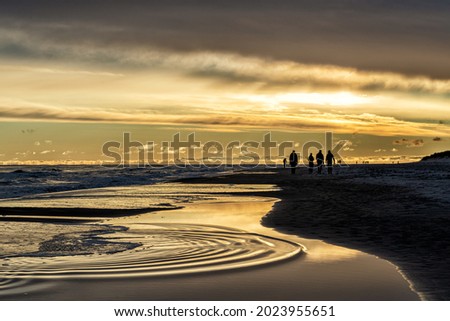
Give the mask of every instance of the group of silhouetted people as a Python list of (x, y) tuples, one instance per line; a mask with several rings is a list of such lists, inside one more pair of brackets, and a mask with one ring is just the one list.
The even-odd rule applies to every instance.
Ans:
[[(317, 174), (322, 174), (322, 170), (324, 165), (324, 160), (326, 163), (328, 175), (332, 175), (333, 166), (336, 162), (333, 154), (329, 149), (325, 158), (321, 150), (320, 149), (315, 158), (311, 152), (308, 158), (308, 170), (310, 174), (313, 174), (314, 168), (314, 160), (316, 160), (317, 170)], [(294, 149), (289, 156), (289, 164), (291, 168), (291, 174), (295, 174), (295, 170), (298, 164), (298, 157)], [(283, 161), (284, 169), (286, 166), (286, 157)]]

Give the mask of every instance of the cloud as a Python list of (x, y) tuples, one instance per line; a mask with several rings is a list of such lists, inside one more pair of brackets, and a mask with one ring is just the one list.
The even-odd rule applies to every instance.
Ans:
[(61, 69), (52, 68), (34, 67), (23, 65), (0, 65), (0, 71), (5, 72), (24, 72), (41, 74), (56, 75), (81, 76), (93, 76), (116, 77), (121, 77), (125, 76), (124, 74), (107, 72), (98, 72), (83, 70)]
[(41, 151), (40, 154), (46, 154), (53, 153), (56, 151), (54, 150), (43, 150), (45, 151)]
[(412, 140), (410, 144), (407, 145), (407, 147), (420, 147), (424, 146), (424, 142), (423, 139), (415, 139), (417, 140)]
[(348, 140), (344, 140), (346, 141), (342, 141), (343, 143), (342, 147), (344, 151), (348, 151), (351, 152), (356, 150), (353, 147), (357, 145), (354, 145), (352, 141)]
[[(95, 47), (87, 41), (78, 43), (39, 38), (39, 34), (34, 38), (26, 28), (0, 34), (0, 47), (8, 43), (28, 48), (34, 58), (39, 57), (51, 66), (43, 68), (38, 58), (27, 66), (23, 63), (3, 65), (0, 69), (21, 80), (16, 84), (1, 86), (0, 118), (33, 120), (136, 123), (191, 127), (213, 131), (229, 131), (247, 129), (279, 129), (287, 131), (318, 131), (331, 130), (341, 133), (354, 132), (379, 135), (442, 137), (450, 136), (450, 128), (444, 124), (431, 124), (423, 120), (421, 105), (410, 107), (424, 97), (422, 102), (429, 110), (426, 117), (440, 118), (450, 91), (450, 80), (429, 78), (422, 76), (408, 76), (396, 73), (367, 71), (334, 65), (306, 64), (293, 61), (244, 55), (230, 52), (204, 50), (183, 52), (152, 47), (123, 47), (113, 43)], [(330, 109), (330, 105), (339, 105), (340, 112)], [(378, 91), (396, 92), (385, 96)], [(416, 95), (417, 91), (427, 95)], [(425, 99), (432, 96), (432, 102)], [(411, 110), (420, 111), (415, 115)], [(414, 93), (408, 96), (403, 93)]]
[[(373, 134), (381, 136), (398, 135), (412, 136), (419, 134), (426, 136), (450, 136), (450, 128), (426, 123), (417, 123), (400, 120), (393, 117), (380, 116), (368, 113), (358, 114), (335, 114), (327, 112), (315, 113), (304, 112), (293, 115), (280, 113), (276, 114), (246, 114), (235, 112), (226, 112), (222, 113), (209, 110), (198, 115), (186, 114), (177, 114), (175, 109), (174, 114), (154, 114), (137, 110), (133, 112), (128, 112), (117, 110), (99, 110), (88, 108), (74, 108), (68, 109), (64, 107), (44, 106), (37, 107), (33, 106), (20, 108), (0, 107), (0, 118), (15, 119), (43, 120), (89, 122), (106, 122), (168, 125), (174, 125), (179, 126), (183, 124), (189, 126), (193, 125), (206, 128), (212, 128), (216, 130), (221, 127), (225, 129), (230, 128), (245, 130), (260, 129), (278, 129), (286, 131), (305, 131), (314, 132), (333, 131), (337, 133), (345, 133), (357, 131), (362, 134)], [(416, 142), (405, 142), (416, 146), (423, 145), (423, 139)], [(406, 144), (400, 140), (398, 144)]]
[(394, 140), (393, 143), (395, 145), (404, 145), (410, 142), (409, 141), (409, 140), (404, 138), (400, 140)]
[(155, 151), (155, 148), (160, 144), (154, 143), (148, 143), (146, 144), (138, 147), (137, 146), (138, 150), (143, 150), (148, 152), (153, 151)]
[(424, 140), (422, 139), (406, 139), (405, 138), (398, 140), (394, 140), (393, 143), (395, 145), (404, 145), (409, 148), (414, 147), (420, 147), (424, 146)]
[[(180, 52), (164, 50), (154, 47), (146, 48), (134, 47), (125, 49), (119, 45), (97, 46), (75, 43), (53, 42), (47, 39), (36, 38), (25, 32), (0, 29), (0, 56), (3, 48), (16, 47), (12, 57), (20, 57), (20, 53), (27, 52), (26, 59), (33, 57), (38, 60), (67, 61), (99, 66), (129, 69), (166, 70), (182, 73), (186, 76), (213, 79), (230, 84), (243, 83), (252, 84), (266, 90), (282, 87), (316, 89), (347, 90), (373, 92), (384, 91), (423, 93), (442, 95), (450, 95), (450, 81), (445, 79), (441, 80), (422, 76), (407, 76), (399, 73), (363, 71), (358, 69), (327, 64), (306, 64), (288, 60), (282, 60), (215, 51)], [(83, 75), (123, 76), (123, 73), (103, 72), (94, 72), (82, 70), (64, 70), (48, 68), (35, 68), (20, 66), (21, 70), (34, 70), (38, 72), (55, 73), (77, 73)]]
[[(29, 32), (32, 37), (59, 43), (84, 43), (101, 47), (121, 45), (122, 49), (151, 46), (184, 53), (196, 51), (219, 51), (240, 53), (244, 55), (264, 55), (279, 60), (304, 61), (309, 63), (346, 65), (368, 70), (383, 70), (388, 66), (398, 71), (416, 74), (448, 75), (450, 68), (448, 64), (448, 48), (444, 45), (448, 37), (449, 17), (448, 2), (439, 0), (419, 1), (349, 1), (303, 0), (276, 2), (269, 0), (259, 0), (256, 8), (254, 1), (228, 0), (225, 6), (222, 2), (201, 0), (141, 1), (110, 0), (106, 3), (99, 0), (66, 2), (64, 6), (59, 6), (57, 1), (38, 2), (29, 0), (5, 1), (0, 3), (0, 20), (4, 27)], [(13, 54), (21, 53), (19, 49), (9, 45), (9, 51)]]

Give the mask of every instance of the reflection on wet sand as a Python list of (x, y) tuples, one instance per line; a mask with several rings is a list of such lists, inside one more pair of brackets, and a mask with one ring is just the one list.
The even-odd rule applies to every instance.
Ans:
[[(2, 273), (8, 280), (0, 281), (0, 295), (7, 299), (23, 299), (25, 290), (27, 299), (89, 299), (208, 300), (326, 300), (338, 298), (344, 300), (403, 300), (418, 299), (407, 283), (391, 264), (360, 252), (327, 244), (318, 240), (310, 240), (279, 232), (261, 225), (261, 218), (269, 212), (277, 199), (264, 197), (246, 196), (253, 192), (276, 189), (271, 185), (262, 186), (181, 184), (166, 184), (129, 188), (100, 189), (43, 195), (26, 199), (26, 207), (39, 207), (44, 203), (60, 208), (89, 208), (96, 200), (99, 207), (111, 206), (136, 209), (159, 205), (164, 209), (169, 206), (182, 207), (175, 210), (166, 210), (122, 217), (104, 217), (103, 222), (84, 224), (23, 223), (42, 231), (31, 243), (40, 240), (41, 247), (28, 247), (28, 253), (23, 249), (12, 255), (16, 246), (27, 239), (27, 226), (21, 226), (22, 233), (16, 233), (14, 222), (8, 222), (11, 235), (16, 235), (15, 243), (2, 244), (9, 254), (7, 265), (1, 267)], [(21, 199), (7, 201), (9, 206), (24, 206)]]
[(109, 222), (114, 222), (127, 225), (126, 221), (134, 221), (153, 222), (157, 221), (182, 223), (180, 222), (192, 222), (198, 224), (212, 224), (231, 227), (238, 227), (248, 231), (264, 234), (285, 239), (289, 239), (302, 245), (307, 252), (308, 260), (316, 262), (326, 262), (349, 259), (362, 254), (358, 251), (328, 244), (322, 241), (300, 238), (294, 235), (287, 235), (261, 225), (261, 218), (265, 215), (272, 209), (273, 205), (279, 199), (264, 197), (215, 195), (214, 199), (208, 200), (200, 200), (183, 208), (176, 211), (159, 212), (127, 218), (122, 218), (114, 219)]
[(67, 233), (45, 242), (45, 251), (41, 245), (41, 253), (32, 252), (6, 258), (8, 263), (0, 267), (3, 278), (34, 278), (38, 279), (73, 278), (99, 278), (173, 275), (234, 269), (276, 262), (292, 257), (300, 253), (302, 249), (298, 244), (280, 239), (234, 229), (216, 226), (168, 223), (151, 224), (137, 223), (128, 230), (114, 229), (110, 236), (96, 236), (88, 237), (83, 233)]

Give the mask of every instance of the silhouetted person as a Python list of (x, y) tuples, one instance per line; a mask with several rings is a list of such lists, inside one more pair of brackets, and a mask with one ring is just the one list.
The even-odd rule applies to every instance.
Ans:
[(285, 157), (283, 160), (283, 168), (286, 168), (287, 159)]
[(314, 162), (314, 158), (312, 153), (311, 152), (308, 158), (309, 164), (309, 174), (312, 174), (313, 172)]
[(333, 165), (336, 162), (333, 154), (332, 154), (330, 150), (329, 149), (326, 158), (326, 162), (329, 176), (330, 175), (332, 174)]
[(298, 163), (298, 157), (294, 150), (293, 150), (289, 157), (289, 161), (291, 168), (291, 174), (295, 174), (295, 170)]
[(319, 150), (319, 151), (316, 155), (316, 160), (318, 168), (318, 174), (321, 174), (324, 160), (324, 155), (323, 155), (321, 150)]

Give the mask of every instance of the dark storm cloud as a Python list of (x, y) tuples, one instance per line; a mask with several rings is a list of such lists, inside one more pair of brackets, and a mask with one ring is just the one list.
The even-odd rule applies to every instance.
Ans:
[[(187, 0), (145, 1), (97, 1), (17, 1), (0, 2), (0, 28), (17, 30), (42, 37), (49, 41), (69, 43), (81, 43), (92, 46), (106, 46), (111, 45), (138, 48), (155, 47), (176, 51), (221, 51), (269, 57), (275, 59), (285, 59), (303, 63), (332, 64), (375, 70), (387, 70), (411, 74), (422, 74), (434, 77), (450, 78), (448, 30), (450, 30), (450, 5), (448, 1), (351, 1), (297, 0), (271, 1), (267, 0), (253, 1), (191, 1)], [(21, 48), (11, 46), (1, 49), (2, 54), (29, 55)]]

